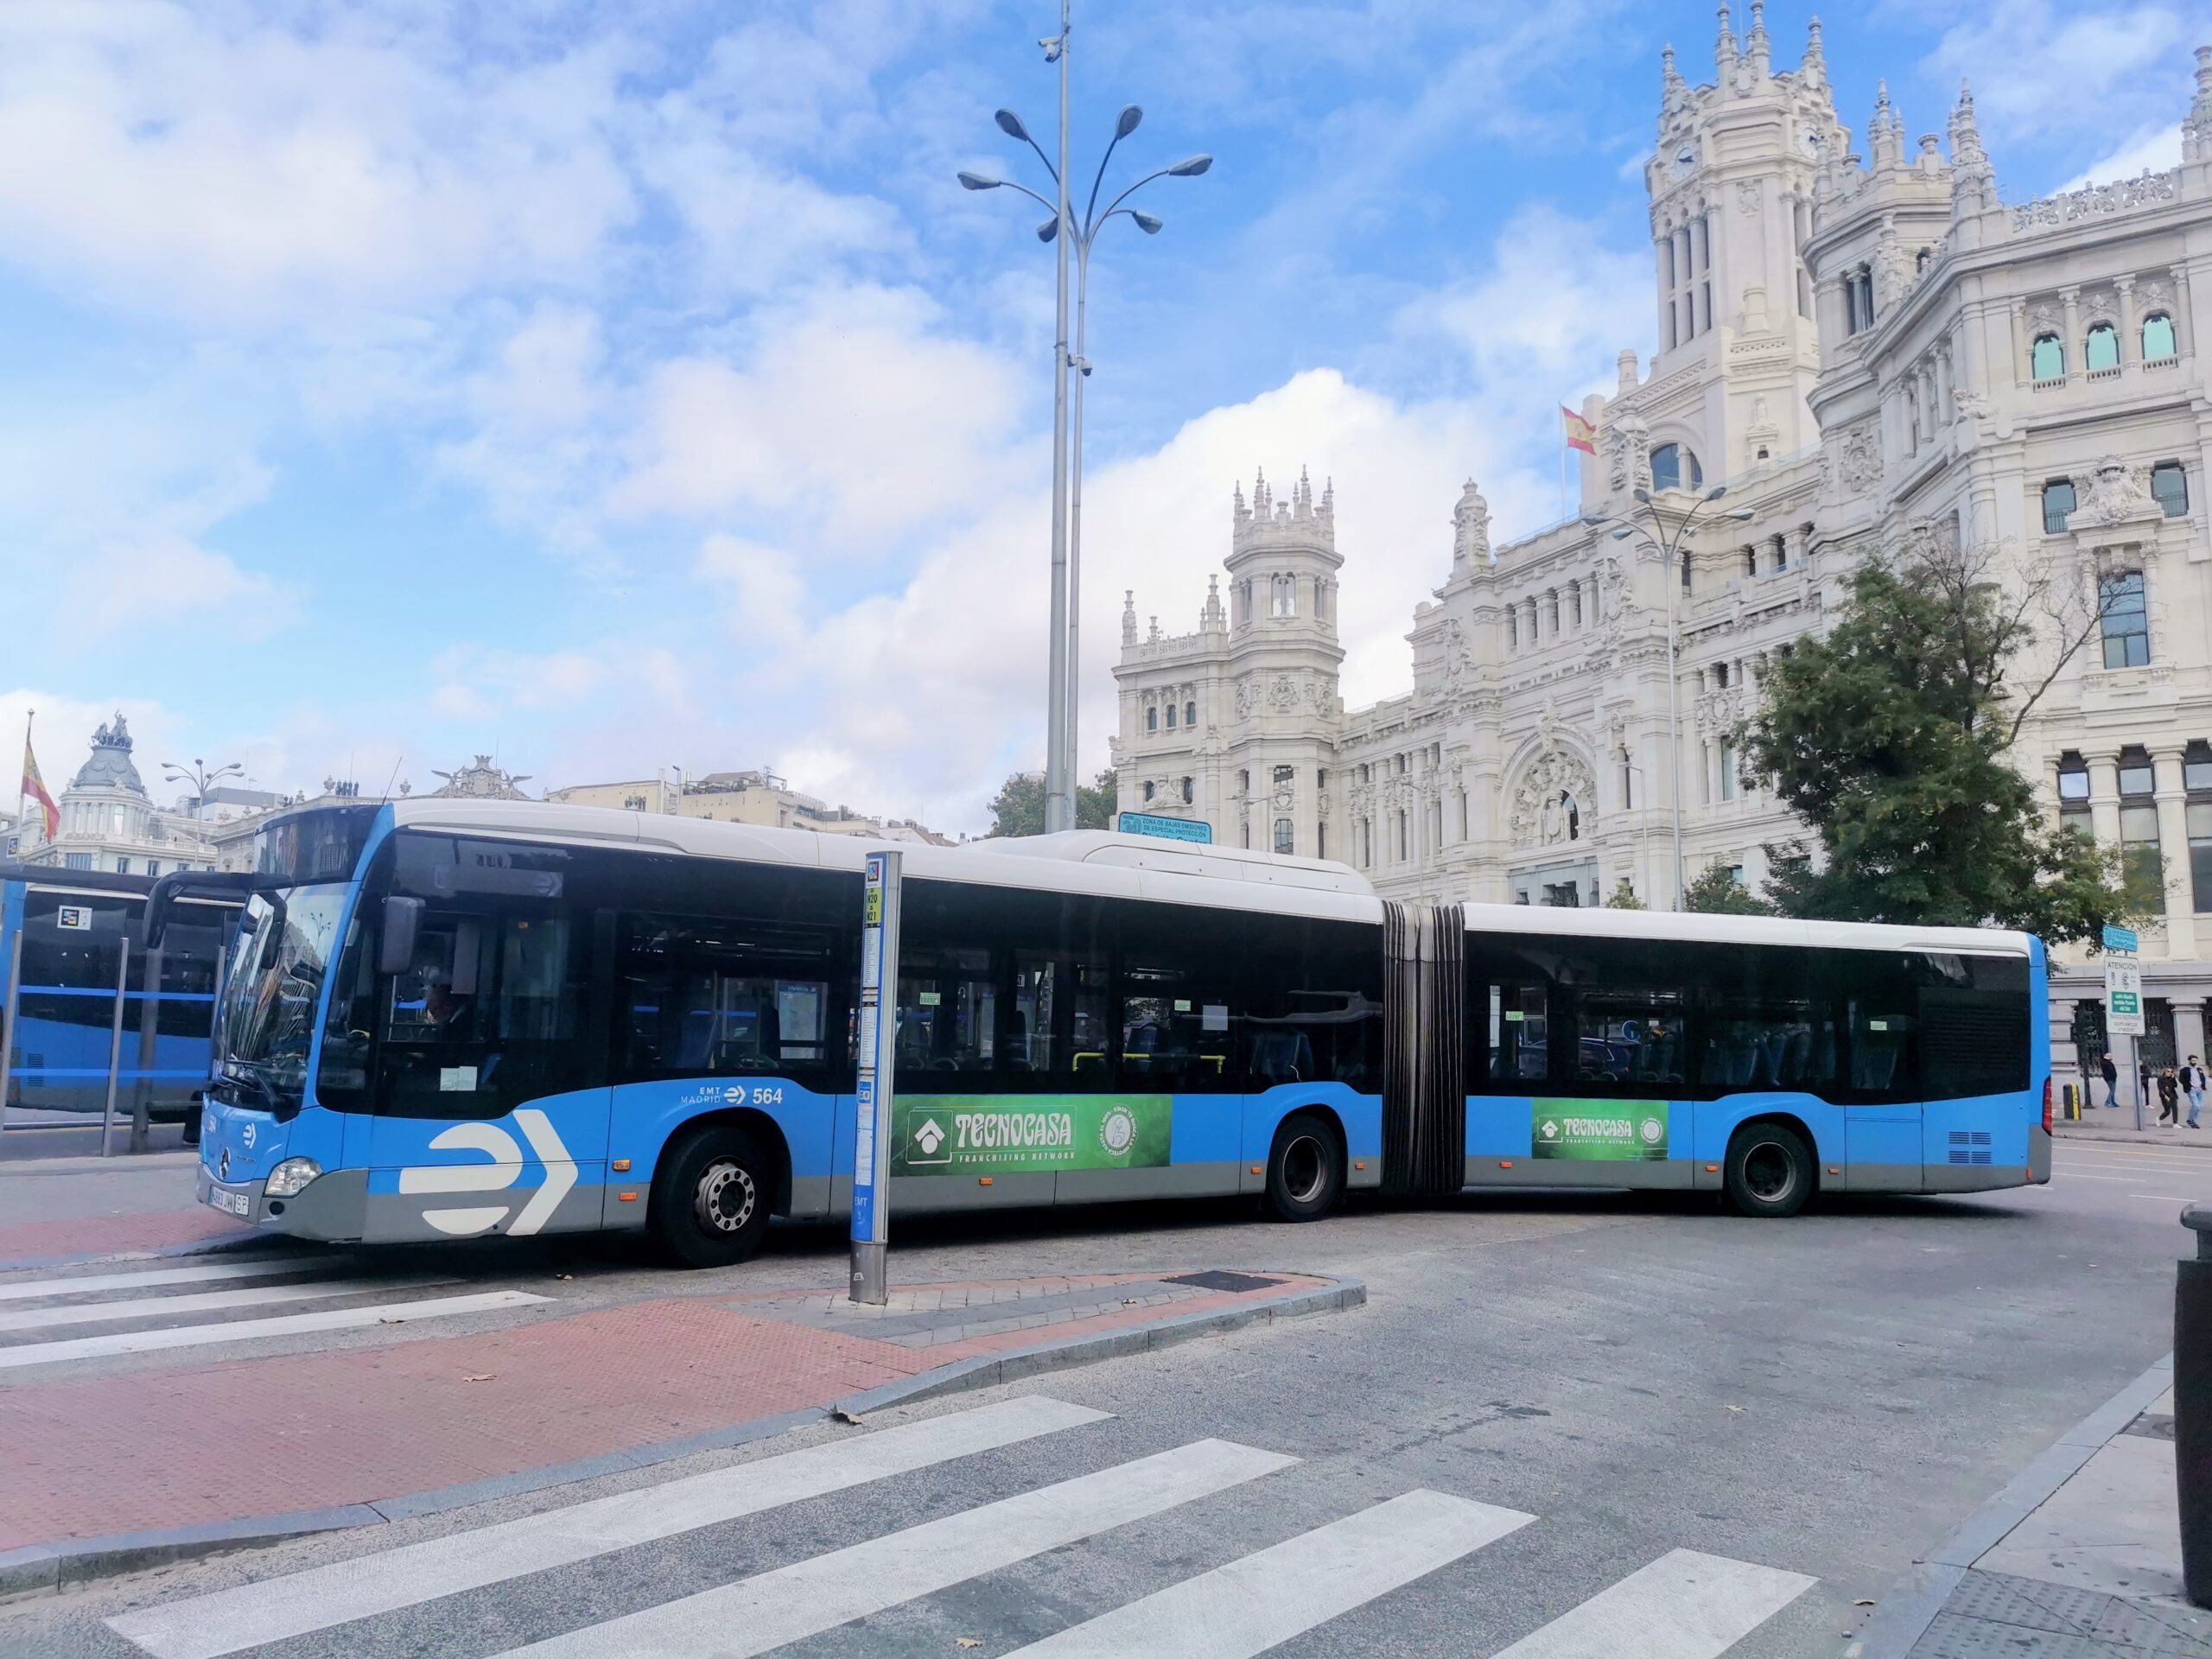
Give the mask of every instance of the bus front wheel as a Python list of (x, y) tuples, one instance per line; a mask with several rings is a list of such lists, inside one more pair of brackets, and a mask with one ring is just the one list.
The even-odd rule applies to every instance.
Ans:
[(1269, 1213), (1279, 1220), (1298, 1222), (1318, 1219), (1335, 1206), (1344, 1187), (1344, 1153), (1333, 1128), (1319, 1116), (1300, 1113), (1286, 1119), (1277, 1131), (1268, 1169), (1266, 1202)]
[(652, 1203), (652, 1223), (663, 1246), (683, 1265), (698, 1268), (733, 1265), (754, 1255), (766, 1236), (775, 1188), (772, 1166), (755, 1139), (741, 1128), (725, 1125), (705, 1127), (679, 1140), (664, 1156), (656, 1176)]
[(1749, 1217), (1780, 1218), (1796, 1215), (1812, 1198), (1815, 1178), (1812, 1156), (1802, 1138), (1786, 1125), (1762, 1122), (1740, 1128), (1731, 1142), (1725, 1170), (1725, 1189), (1729, 1203), (1738, 1213)]

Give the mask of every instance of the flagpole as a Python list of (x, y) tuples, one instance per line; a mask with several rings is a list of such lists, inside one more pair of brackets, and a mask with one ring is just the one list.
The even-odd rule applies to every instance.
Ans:
[(24, 804), (28, 798), (29, 764), (32, 753), (32, 725), (35, 719), (35, 709), (27, 710), (26, 728), (25, 763), (19, 774), (19, 794), (16, 828), (19, 858), (22, 850), (22, 834), (25, 822)]

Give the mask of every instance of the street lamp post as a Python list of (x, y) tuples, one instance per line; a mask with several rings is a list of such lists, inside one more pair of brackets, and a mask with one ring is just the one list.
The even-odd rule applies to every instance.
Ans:
[(194, 757), (189, 768), (171, 762), (162, 762), (165, 781), (185, 781), (193, 786), (195, 815), (204, 810), (205, 798), (210, 787), (227, 776), (244, 778), (241, 763), (228, 763), (210, 771), (202, 758)]
[[(1632, 496), (1649, 525), (1647, 534), (1662, 552), (1662, 581), (1667, 588), (1667, 640), (1669, 752), (1675, 910), (1681, 911), (1685, 895), (1679, 730), (1679, 678), (1675, 566), (1700, 512), (1725, 496), (1728, 486), (1719, 483), (1700, 495), (1669, 530), (1666, 518), (1647, 488), (1637, 486)], [(1601, 512), (1584, 516), (1584, 522), (1594, 527), (1611, 524), (1612, 539), (1626, 539), (1643, 526), (1636, 519), (1622, 520)], [(1741, 522), (1757, 516), (1751, 509), (1738, 507), (1717, 517)]]
[[(1103, 175), (1115, 149), (1142, 120), (1140, 106), (1124, 106), (1098, 168), (1081, 223), (1071, 213), (1067, 181), (1067, 85), (1068, 0), (1062, 0), (1060, 34), (1040, 43), (1060, 70), (1060, 160), (1056, 167), (1011, 110), (999, 110), (995, 118), (1001, 130), (1035, 150), (1056, 185), (1057, 202), (1019, 183), (963, 169), (957, 181), (969, 191), (1010, 188), (1051, 209), (1052, 217), (1037, 228), (1039, 239), (1055, 244), (1058, 291), (1054, 381), (1055, 393), (1051, 632), (1049, 644), (1046, 827), (1047, 833), (1076, 827), (1076, 791), (1073, 775), (1077, 733), (1077, 678), (1079, 657), (1082, 419), (1084, 382), (1092, 370), (1084, 353), (1089, 261), (1098, 232), (1114, 216), (1127, 215), (1149, 235), (1163, 228), (1159, 217), (1123, 205), (1135, 192), (1158, 177), (1200, 175), (1211, 167), (1211, 156), (1197, 155), (1145, 175), (1110, 200), (1102, 213), (1097, 207)], [(1076, 342), (1071, 353), (1068, 330), (1068, 262), (1071, 248), (1077, 263)], [(1074, 387), (1071, 445), (1069, 369), (1079, 371)]]

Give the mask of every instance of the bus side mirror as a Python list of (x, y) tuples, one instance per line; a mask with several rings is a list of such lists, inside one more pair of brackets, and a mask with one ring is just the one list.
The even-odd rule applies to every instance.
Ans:
[(383, 920), (378, 959), (378, 972), (386, 976), (406, 973), (413, 964), (417, 932), (425, 902), (421, 898), (394, 896), (386, 897), (383, 902)]

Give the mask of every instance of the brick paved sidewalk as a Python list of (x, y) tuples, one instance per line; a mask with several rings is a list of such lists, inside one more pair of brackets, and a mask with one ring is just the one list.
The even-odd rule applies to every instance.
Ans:
[(207, 1207), (133, 1212), (0, 1224), (0, 1271), (37, 1267), (95, 1257), (214, 1246), (252, 1236), (254, 1229)]
[(899, 1288), (887, 1308), (859, 1310), (829, 1291), (663, 1298), (550, 1317), (479, 1333), (410, 1337), (403, 1326), (383, 1345), (97, 1375), (0, 1389), (0, 1569), (10, 1553), (148, 1533), (206, 1531), (274, 1515), (368, 1507), (336, 1523), (382, 1520), (373, 1507), (402, 1498), (419, 1511), (424, 1493), (508, 1479), (524, 1486), (586, 1473), (560, 1465), (640, 1464), (744, 1437), (733, 1430), (791, 1414), (1001, 1380), (994, 1358), (1037, 1370), (1143, 1346), (1217, 1319), (1223, 1325), (1344, 1304), (1361, 1298), (1357, 1285), (1303, 1274), (1122, 1274)]

